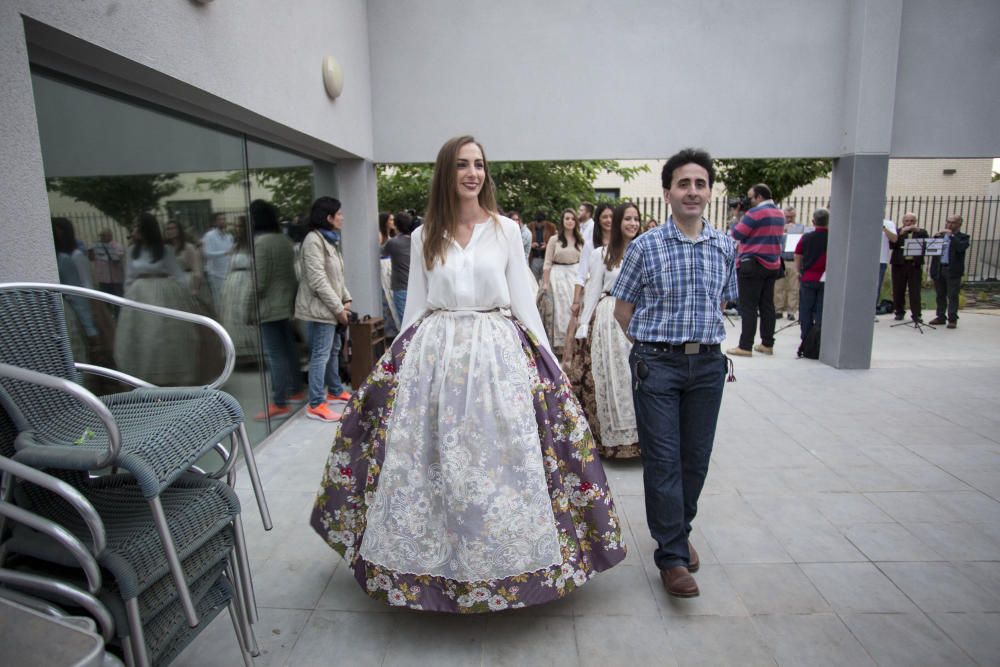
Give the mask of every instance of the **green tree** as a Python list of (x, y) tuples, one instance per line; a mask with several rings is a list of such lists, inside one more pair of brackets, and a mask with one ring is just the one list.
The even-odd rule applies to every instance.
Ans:
[(788, 196), (797, 188), (808, 184), (820, 177), (826, 176), (832, 171), (832, 161), (825, 159), (721, 159), (715, 161), (718, 180), (724, 183), (728, 192), (733, 196), (743, 196), (756, 183), (766, 183), (771, 190), (774, 201), (779, 202)]
[[(576, 208), (581, 200), (595, 200), (593, 181), (603, 170), (618, 175), (628, 181), (649, 168), (645, 166), (625, 167), (615, 160), (595, 160), (591, 161), (573, 161), (491, 162), (490, 167), (497, 190), (498, 205), (504, 210), (519, 211), (526, 221), (537, 211), (543, 211), (554, 220), (563, 208)], [(378, 170), (378, 188), (379, 208), (384, 211), (395, 211), (413, 208), (421, 214), (426, 211), (433, 166), (429, 164), (410, 165), (379, 165)]]
[[(260, 187), (270, 192), (270, 201), (276, 207), (283, 218), (290, 218), (296, 214), (309, 211), (313, 198), (313, 190), (312, 167), (306, 166), (295, 167), (251, 169), (249, 173)], [(220, 193), (232, 187), (241, 187), (244, 183), (244, 171), (231, 171), (220, 178), (197, 178), (196, 186), (205, 187), (213, 192)]]
[(126, 228), (130, 227), (140, 213), (157, 210), (160, 206), (160, 201), (181, 189), (182, 185), (176, 178), (176, 174), (151, 174), (145, 175), (86, 177), (57, 177), (46, 179), (47, 189), (91, 205)]

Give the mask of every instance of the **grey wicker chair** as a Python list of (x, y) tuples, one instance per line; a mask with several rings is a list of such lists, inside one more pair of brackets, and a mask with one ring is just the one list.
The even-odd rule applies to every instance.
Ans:
[[(15, 460), (35, 467), (93, 471), (109, 467), (126, 469), (134, 476), (147, 501), (190, 625), (196, 625), (198, 620), (159, 495), (227, 435), (244, 456), (266, 530), (272, 526), (240, 405), (231, 396), (217, 389), (230, 375), (234, 359), (232, 343), (222, 327), (208, 318), (139, 303), (73, 286), (22, 283), (0, 285), (0, 403), (11, 415), (20, 432), (15, 443)], [(146, 382), (114, 370), (74, 363), (65, 318), (63, 295), (91, 298), (200, 324), (214, 330), (223, 341), (227, 356), (222, 374), (209, 386), (171, 389), (150, 387)], [(78, 384), (81, 370), (119, 380), (140, 388), (98, 398)]]
[[(0, 514), (13, 522), (10, 537), (3, 542), (4, 552), (24, 570), (17, 575), (63, 581), (67, 586), (87, 589), (110, 611), (117, 640), (128, 665), (166, 665), (224, 607), (228, 605), (246, 665), (251, 665), (250, 650), (256, 645), (248, 619), (246, 601), (231, 564), (234, 545), (232, 518), (239, 514), (239, 501), (227, 484), (192, 473), (185, 474), (163, 493), (162, 501), (183, 558), (182, 567), (201, 625), (195, 628), (188, 627), (183, 602), (170, 574), (139, 485), (127, 473), (90, 479), (79, 473), (62, 471), (60, 479), (0, 456), (0, 469), (10, 485), (15, 477), (30, 483), (17, 483), (11, 495), (15, 502), (0, 501)], [(102, 573), (110, 575), (105, 583)]]

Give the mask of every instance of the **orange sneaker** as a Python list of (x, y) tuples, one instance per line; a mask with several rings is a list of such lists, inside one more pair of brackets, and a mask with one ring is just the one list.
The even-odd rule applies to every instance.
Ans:
[(331, 402), (336, 401), (346, 402), (351, 398), (351, 394), (345, 390), (338, 394), (334, 394), (328, 391), (327, 393), (326, 400)]
[(307, 407), (306, 412), (307, 418), (328, 422), (335, 422), (341, 420), (341, 414), (333, 411), (324, 403), (322, 403), (316, 407)]
[(273, 404), (269, 404), (267, 410), (259, 413), (254, 417), (255, 421), (263, 422), (269, 418), (272, 419), (284, 418), (291, 414), (291, 410), (288, 406), (283, 407)]
[(306, 402), (308, 398), (306, 392), (303, 390), (288, 396), (287, 401), (290, 403), (298, 404), (302, 404)]

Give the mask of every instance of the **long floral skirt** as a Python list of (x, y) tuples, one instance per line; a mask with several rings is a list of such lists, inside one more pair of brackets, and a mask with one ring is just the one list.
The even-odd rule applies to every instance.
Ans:
[(443, 612), (476, 613), (544, 603), (560, 598), (625, 557), (625, 548), (613, 501), (585, 419), (557, 364), (516, 321), (499, 313), (439, 312), (427, 316), (399, 336), (349, 402), (331, 452), (311, 518), (312, 527), (349, 562), (360, 585), (372, 597), (396, 606)]
[(599, 453), (603, 456), (603, 447), (600, 436), (600, 429), (595, 427), (599, 424), (597, 415), (595, 385), (592, 373), (591, 347), (591, 336), (575, 340), (573, 357), (571, 363), (566, 366), (565, 371), (571, 383), (574, 394), (581, 406), (588, 424), (592, 425), (592, 436)]
[(597, 305), (592, 332), (590, 356), (597, 416), (597, 423), (601, 436), (601, 457), (617, 459), (638, 458), (640, 453), (631, 384), (632, 380), (629, 359), (631, 346), (613, 315), (615, 298), (606, 295)]
[(567, 330), (571, 317), (571, 309), (578, 271), (578, 264), (556, 264), (551, 267), (549, 279), (554, 311), (554, 321), (552, 335), (550, 339), (553, 349), (560, 350), (563, 346)]

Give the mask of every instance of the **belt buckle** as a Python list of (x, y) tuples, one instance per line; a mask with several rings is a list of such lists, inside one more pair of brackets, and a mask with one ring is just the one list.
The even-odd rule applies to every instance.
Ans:
[(688, 342), (684, 344), (684, 353), (687, 355), (698, 354), (700, 351), (700, 343), (696, 342)]

